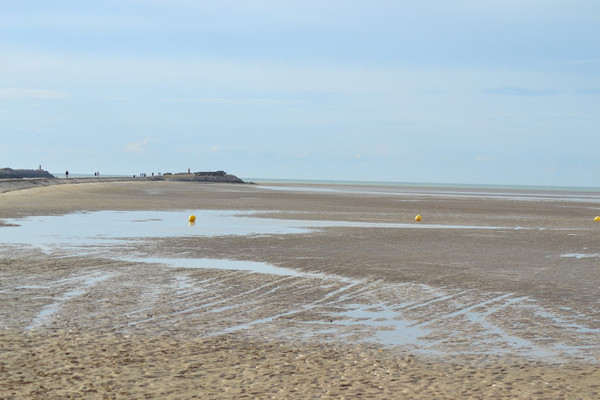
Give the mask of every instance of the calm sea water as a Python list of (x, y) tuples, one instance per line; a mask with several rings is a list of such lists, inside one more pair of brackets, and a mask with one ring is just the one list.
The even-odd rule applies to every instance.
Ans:
[(259, 183), (269, 183), (319, 185), (345, 185), (350, 186), (354, 185), (367, 186), (413, 187), (436, 188), (471, 189), (487, 189), (510, 190), (526, 190), (549, 191), (584, 192), (600, 192), (600, 187), (588, 186), (590, 187), (565, 186), (518, 185), (482, 184), (452, 183), (405, 182), (377, 181), (357, 181), (335, 180), (318, 180), (296, 179), (281, 179), (259, 178), (241, 178), (245, 181)]
[[(600, 187), (588, 186), (583, 187), (575, 186), (554, 186), (532, 185), (518, 185), (484, 184), (452, 183), (412, 182), (376, 181), (327, 180), (305, 179), (282, 179), (241, 177), (245, 182), (283, 184), (327, 185), (363, 186), (413, 187), (434, 188), (465, 189), (513, 190), (575, 192), (596, 192), (600, 193)], [(86, 174), (78, 173), (69, 173), (69, 178), (94, 178), (94, 171)], [(105, 174), (100, 171), (100, 177), (126, 177), (139, 176), (139, 173), (126, 174)], [(58, 178), (65, 178), (64, 172), (52, 172), (52, 174)]]

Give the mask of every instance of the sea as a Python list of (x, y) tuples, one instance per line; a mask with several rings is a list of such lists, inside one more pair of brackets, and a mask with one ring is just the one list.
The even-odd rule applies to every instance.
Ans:
[[(240, 177), (243, 181), (264, 184), (283, 184), (306, 185), (318, 185), (373, 186), (406, 187), (411, 187), (461, 189), (473, 189), (506, 190), (531, 191), (574, 192), (596, 192), (600, 193), (600, 187), (594, 186), (567, 186), (533, 185), (497, 184), (479, 183), (447, 183), (419, 182), (377, 181), (351, 180), (330, 180), (308, 179), (284, 179), (249, 177)], [(70, 173), (69, 178), (95, 178), (94, 173), (81, 174), (83, 173)], [(140, 174), (105, 174), (101, 173), (99, 177), (127, 177), (140, 176)], [(58, 178), (65, 178), (64, 172), (52, 172), (52, 174)]]
[(281, 184), (329, 185), (368, 186), (412, 187), (439, 188), (470, 189), (486, 189), (509, 190), (526, 190), (572, 192), (600, 192), (600, 187), (588, 186), (566, 186), (532, 185), (491, 184), (481, 183), (442, 183), (420, 182), (373, 181), (330, 180), (289, 179), (252, 178), (240, 178), (247, 182)]

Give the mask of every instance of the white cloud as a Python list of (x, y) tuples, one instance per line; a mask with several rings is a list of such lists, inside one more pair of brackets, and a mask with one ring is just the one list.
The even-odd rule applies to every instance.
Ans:
[(102, 99), (109, 102), (129, 102), (133, 100), (131, 97), (121, 96), (107, 96)]
[(600, 95), (600, 88), (587, 88), (585, 89), (579, 89), (575, 90), (575, 94), (580, 95)]
[(275, 99), (261, 98), (166, 98), (160, 100), (164, 102), (183, 103), (204, 103), (211, 104), (234, 105), (260, 105), (287, 104), (292, 103), (292, 101)]
[(148, 138), (142, 138), (126, 145), (125, 147), (125, 151), (128, 152), (139, 152), (143, 151), (146, 146), (150, 143), (156, 141), (156, 139)]
[(131, 14), (125, 15), (116, 15), (105, 9), (88, 10), (82, 9), (78, 10), (58, 12), (44, 9), (43, 5), (41, 5), (35, 13), (25, 10), (3, 13), (2, 24), (5, 29), (22, 29), (23, 27), (50, 32), (57, 29), (63, 31), (76, 30), (80, 32), (94, 31), (111, 32), (147, 31), (154, 28), (156, 24), (153, 21), (141, 16)]
[(593, 67), (598, 65), (600, 64), (600, 60), (590, 59), (586, 59), (584, 60), (566, 60), (554, 62), (546, 63), (550, 66), (589, 66)]
[(308, 150), (306, 150), (301, 152), (296, 155), (296, 158), (301, 159), (311, 158), (315, 156), (315, 155), (312, 151)]
[(505, 87), (487, 88), (481, 92), (488, 94), (498, 95), (521, 96), (554, 96), (563, 93), (562, 91), (555, 89), (534, 89), (516, 86), (503, 86)]
[(0, 99), (35, 99), (50, 100), (63, 99), (69, 97), (67, 93), (59, 91), (53, 90), (34, 89), (18, 88), (0, 88)]

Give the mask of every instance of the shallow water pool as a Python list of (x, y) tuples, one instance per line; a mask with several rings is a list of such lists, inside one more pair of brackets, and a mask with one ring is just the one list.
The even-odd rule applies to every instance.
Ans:
[[(32, 246), (47, 251), (59, 250), (68, 255), (89, 255), (119, 247), (109, 257), (114, 260), (160, 264), (169, 269), (216, 269), (282, 276), (264, 298), (248, 297), (249, 301), (256, 301), (253, 310), (261, 310), (272, 301), (287, 304), (277, 293), (282, 286), (289, 285), (290, 291), (305, 301), (271, 313), (267, 310), (247, 320), (236, 316), (231, 323), (213, 333), (218, 334), (273, 325), (278, 331), (280, 320), (296, 327), (304, 325), (317, 326), (323, 335), (373, 331), (374, 340), (383, 344), (416, 346), (427, 352), (450, 348), (474, 331), (482, 349), (496, 352), (513, 351), (543, 357), (557, 353), (578, 354), (590, 351), (578, 345), (559, 342), (549, 348), (543, 343), (553, 337), (537, 339), (528, 328), (504, 321), (501, 314), (524, 309), (555, 326), (583, 343), (594, 342), (600, 331), (559, 314), (555, 315), (540, 308), (534, 308), (521, 298), (508, 294), (496, 295), (460, 293), (451, 294), (432, 288), (411, 293), (410, 285), (397, 284), (381, 289), (382, 285), (335, 276), (307, 273), (254, 261), (147, 257), (126, 249), (122, 244), (150, 238), (206, 236), (307, 234), (316, 230), (337, 227), (396, 229), (520, 229), (516, 227), (437, 225), (422, 223), (391, 223), (263, 218), (259, 212), (208, 210), (181, 210), (177, 211), (107, 211), (78, 213), (56, 216), (35, 216), (19, 219), (6, 219), (7, 226), (0, 226), (0, 243), (16, 246)], [(113, 288), (120, 284), (120, 276), (112, 277), (112, 269), (109, 274), (100, 272), (76, 277), (77, 284), (72, 284), (41, 309), (28, 328), (35, 329), (52, 321), (66, 304), (73, 303), (100, 284), (110, 282)], [(190, 314), (202, 310), (227, 317), (229, 311), (238, 311), (238, 315), (245, 316), (247, 304), (228, 297), (209, 299), (206, 304), (198, 302), (195, 295), (190, 295), (190, 305), (175, 312)], [(164, 296), (176, 310), (179, 304), (177, 296), (185, 297), (188, 286), (196, 288), (185, 272), (175, 271), (182, 276), (174, 280), (176, 297), (169, 291)], [(324, 294), (312, 302), (302, 296), (314, 286), (320, 286)], [(397, 298), (399, 302), (380, 302), (368, 285), (375, 287), (387, 297)], [(142, 316), (139, 320), (131, 319), (128, 325), (151, 323), (153, 317)], [(597, 257), (597, 254), (569, 253), (561, 256), (574, 258)], [(313, 279), (312, 285), (292, 283), (297, 277)], [(187, 223), (190, 213), (197, 217), (195, 224)], [(170, 308), (165, 320), (174, 317)], [(53, 282), (53, 286), (60, 286), (62, 282)], [(47, 289), (41, 287), (38, 292), (43, 293)], [(219, 307), (211, 309), (213, 302)], [(306, 332), (315, 333), (312, 327)]]
[[(106, 211), (75, 213), (55, 216), (35, 216), (19, 219), (5, 219), (6, 226), (0, 227), (0, 242), (11, 244), (24, 244), (47, 249), (74, 246), (79, 247), (97, 244), (109, 244), (120, 241), (143, 238), (201, 236), (254, 235), (272, 235), (309, 233), (319, 229), (339, 227), (402, 229), (519, 229), (513, 227), (427, 224), (423, 223), (391, 223), (313, 220), (295, 220), (272, 218), (262, 218), (258, 212), (208, 210), (198, 211)], [(188, 218), (192, 213), (197, 217), (195, 223), (189, 223)]]

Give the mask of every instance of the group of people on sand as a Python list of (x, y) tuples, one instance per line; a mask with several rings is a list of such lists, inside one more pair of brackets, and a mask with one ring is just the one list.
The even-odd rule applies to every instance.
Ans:
[[(69, 172), (70, 171), (66, 170), (65, 175), (66, 179), (70, 178), (69, 177)], [(101, 176), (100, 175), (99, 171), (95, 171), (97, 172), (94, 172), (94, 176), (97, 177)], [(41, 169), (41, 166), (40, 167)]]

